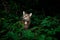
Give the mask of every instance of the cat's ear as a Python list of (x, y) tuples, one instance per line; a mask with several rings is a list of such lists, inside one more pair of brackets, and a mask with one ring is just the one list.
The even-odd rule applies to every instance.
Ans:
[(32, 13), (30, 13), (30, 18), (32, 15)]
[(23, 15), (25, 15), (25, 11), (23, 11)]

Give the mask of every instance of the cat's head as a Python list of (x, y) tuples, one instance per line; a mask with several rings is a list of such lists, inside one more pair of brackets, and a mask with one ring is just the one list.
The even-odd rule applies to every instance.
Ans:
[(28, 20), (30, 20), (30, 18), (32, 15), (32, 13), (29, 13), (29, 14), (24, 11), (23, 12), (23, 19)]

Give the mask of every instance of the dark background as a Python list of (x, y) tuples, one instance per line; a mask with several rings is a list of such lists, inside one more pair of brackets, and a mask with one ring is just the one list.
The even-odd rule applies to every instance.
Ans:
[[(56, 0), (58, 1), (47, 1), (41, 0), (43, 1), (39, 0), (12, 0), (13, 2), (20, 6), (20, 10), (19, 8), (17, 9), (22, 11), (25, 10), (26, 11), (32, 9), (30, 12), (36, 12), (34, 11), (39, 12), (39, 11), (42, 12), (42, 9), (47, 17), (47, 15), (53, 16), (59, 14), (60, 16), (59, 12), (60, 14), (60, 9), (59, 11), (60, 7), (60, 4), (59, 6), (60, 2), (60, 1)], [(2, 4), (2, 1), (0, 1), (1, 2), (0, 7), (2, 10), (4, 8)], [(7, 6), (10, 4), (11, 0), (6, 0), (7, 3), (8, 1)], [(37, 12), (36, 14), (38, 14)], [(39, 14), (41, 14), (40, 12)]]

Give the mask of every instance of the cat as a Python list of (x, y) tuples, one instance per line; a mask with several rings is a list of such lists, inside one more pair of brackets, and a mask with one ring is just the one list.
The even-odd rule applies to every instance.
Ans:
[(24, 29), (28, 29), (28, 28), (30, 24), (31, 19), (30, 21), (32, 14), (32, 13), (29, 14), (24, 11), (23, 12), (22, 21), (24, 25)]

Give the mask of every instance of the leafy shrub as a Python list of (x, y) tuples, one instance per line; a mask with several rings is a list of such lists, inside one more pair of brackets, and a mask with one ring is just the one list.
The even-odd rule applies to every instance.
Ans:
[[(0, 8), (0, 17), (1, 15), (0, 20), (0, 40), (57, 40), (57, 38), (53, 36), (57, 33), (55, 32), (60, 32), (60, 19), (57, 18), (57, 16), (52, 17), (50, 16), (45, 17), (43, 13), (43, 16), (42, 14), (38, 16), (37, 14), (36, 16), (34, 12), (31, 19), (31, 22), (30, 27), (32, 27), (26, 30), (24, 30), (24, 26), (21, 22), (20, 19), (21, 21), (20, 17), (23, 15), (21, 15), (22, 13), (21, 12), (23, 12), (19, 9), (21, 9), (19, 5), (21, 4), (18, 5), (11, 0), (12, 1), (8, 1), (10, 2), (9, 6), (10, 4), (9, 8), (11, 9), (7, 11), (10, 11), (8, 12), (5, 10), (1, 10)], [(17, 12), (17, 11), (21, 11), (19, 12), (21, 13)], [(22, 8), (22, 10), (23, 10), (23, 9)], [(13, 12), (13, 10), (14, 10), (14, 11)], [(37, 13), (38, 13), (38, 12), (37, 11)]]

